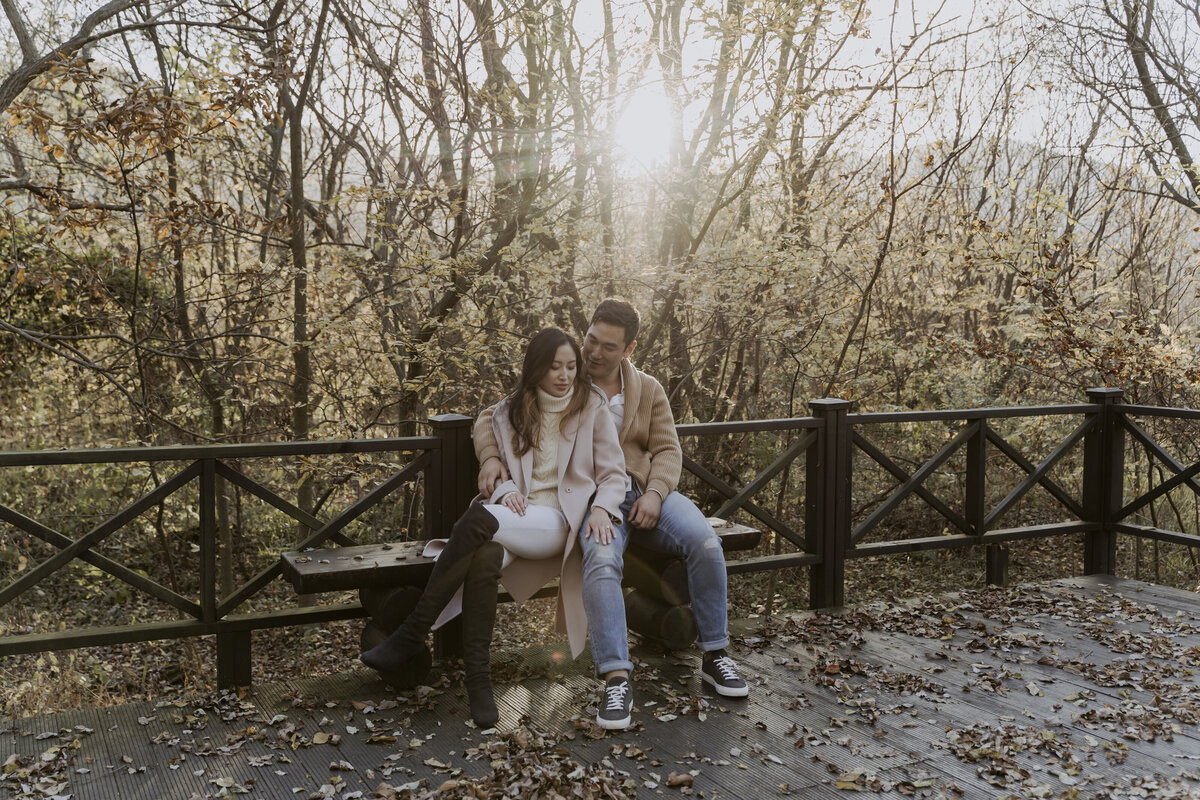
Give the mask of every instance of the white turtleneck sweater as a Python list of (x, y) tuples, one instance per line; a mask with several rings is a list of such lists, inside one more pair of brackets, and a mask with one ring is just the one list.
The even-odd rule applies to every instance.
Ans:
[(561, 510), (558, 498), (558, 481), (557, 454), (562, 416), (572, 397), (574, 386), (562, 398), (555, 397), (537, 388), (537, 398), (540, 415), (539, 424), (539, 440), (533, 448), (533, 463), (528, 502)]

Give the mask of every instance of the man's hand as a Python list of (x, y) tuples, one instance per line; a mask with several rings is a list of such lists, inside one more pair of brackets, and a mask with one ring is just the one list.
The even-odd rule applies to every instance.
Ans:
[(661, 514), (662, 498), (656, 491), (647, 491), (636, 500), (629, 513), (629, 522), (636, 528), (649, 530), (656, 527)]
[(484, 497), (489, 499), (498, 486), (509, 478), (507, 470), (500, 459), (492, 455), (481, 465), (478, 477), (478, 491)]
[(583, 538), (594, 538), (599, 544), (608, 545), (614, 540), (614, 527), (612, 519), (607, 511), (600, 507), (594, 505), (588, 518)]

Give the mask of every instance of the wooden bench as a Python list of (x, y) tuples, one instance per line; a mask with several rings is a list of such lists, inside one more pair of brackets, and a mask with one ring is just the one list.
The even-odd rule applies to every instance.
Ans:
[[(414, 607), (432, 570), (433, 560), (422, 555), (426, 542), (415, 541), (284, 552), (281, 557), (283, 574), (300, 594), (356, 590), (369, 617), (360, 638), (364, 651), (376, 645), (392, 632)], [(646, 640), (669, 650), (689, 648), (697, 635), (690, 608), (686, 567), (683, 560), (631, 544), (624, 555), (627, 625)], [(759, 543), (762, 531), (717, 519), (710, 519), (726, 554), (753, 549)], [(440, 658), (458, 654), (458, 628), (454, 621), (435, 633), (435, 654)], [(542, 591), (539, 596), (552, 595), (557, 589), (553, 584)], [(500, 599), (511, 600), (505, 592)]]

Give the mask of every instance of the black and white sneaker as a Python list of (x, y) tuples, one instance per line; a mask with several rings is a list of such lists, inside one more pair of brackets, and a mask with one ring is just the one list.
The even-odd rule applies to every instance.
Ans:
[(701, 674), (703, 680), (713, 686), (718, 694), (731, 697), (744, 697), (748, 695), (748, 685), (738, 672), (737, 667), (733, 659), (720, 650), (712, 659), (706, 658), (702, 660), (702, 667)]
[(605, 685), (597, 717), (597, 724), (604, 729), (615, 730), (627, 728), (631, 723), (631, 715), (633, 703), (632, 685), (626, 677), (615, 677), (609, 679)]

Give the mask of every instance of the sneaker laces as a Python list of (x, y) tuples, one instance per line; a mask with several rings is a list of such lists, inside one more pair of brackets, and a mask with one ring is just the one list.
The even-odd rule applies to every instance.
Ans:
[(712, 664), (715, 670), (719, 672), (722, 680), (729, 681), (733, 681), (740, 680), (740, 676), (737, 670), (736, 665), (732, 658), (728, 656), (721, 656), (713, 659)]
[(605, 686), (606, 706), (606, 710), (623, 710), (625, 696), (631, 688), (627, 681)]

